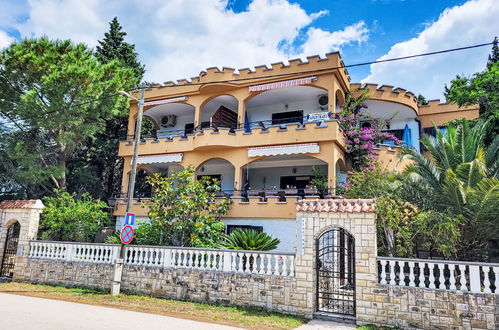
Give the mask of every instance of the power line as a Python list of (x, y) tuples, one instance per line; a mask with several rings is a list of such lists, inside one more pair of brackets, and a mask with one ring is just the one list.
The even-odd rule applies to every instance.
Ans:
[[(294, 75), (312, 73), (356, 67), (382, 63), (409, 59), (413, 58), (429, 56), (446, 53), (465, 50), (482, 47), (494, 44), (494, 41), (485, 43), (468, 46), (455, 48), (437, 51), (392, 58), (359, 63), (326, 68), (322, 69), (303, 71), (295, 73), (288, 73), (271, 75), (263, 77), (253, 77), (224, 80), (214, 81), (199, 83), (176, 84), (167, 86), (163, 85), (159, 86), (148, 86), (147, 89), (158, 88), (170, 88), (203, 85), (218, 83), (225, 83), (241, 81), (245, 81), (266, 78), (271, 78), (291, 76)], [(26, 118), (26, 120), (40, 118), (46, 115), (78, 107), (114, 97), (119, 95), (118, 92), (99, 98), (76, 104), (67, 107), (55, 109), (36, 116)], [(135, 88), (127, 90), (128, 92), (137, 90), (140, 87), (135, 87)], [(17, 125), (10, 117), (9, 119)]]
[(494, 42), (488, 42), (490, 43), (485, 43), (462, 47), (431, 52), (411, 55), (401, 57), (397, 57), (388, 59), (371, 61), (367, 62), (339, 66), (313, 70), (290, 73), (271, 75), (263, 77), (252, 77), (235, 79), (214, 81), (207, 82), (201, 83), (193, 83), (156, 86), (150, 86), (147, 88), (160, 88), (179, 87), (190, 86), (203, 85), (217, 83), (222, 83), (242, 81), (252, 80), (266, 78), (271, 78), (288, 76), (293, 75), (310, 73), (341, 69), (382, 63), (408, 59), (413, 58), (428, 56), (451, 52), (464, 50), (482, 47), (494, 44)]

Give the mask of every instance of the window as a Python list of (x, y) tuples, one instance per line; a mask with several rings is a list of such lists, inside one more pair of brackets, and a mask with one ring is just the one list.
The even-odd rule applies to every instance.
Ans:
[[(423, 133), (431, 136), (436, 137), (436, 132), (434, 127), (425, 127), (427, 128), (423, 128)], [(445, 135), (446, 129), (447, 131), (446, 126), (438, 126), (437, 128)]]
[(360, 122), (360, 127), (363, 128), (372, 128), (372, 123), (369, 121), (362, 121), (364, 122)]
[(390, 134), (394, 136), (399, 140), (402, 140), (404, 132), (404, 129), (395, 129), (391, 130), (384, 130), (382, 131)]
[(306, 186), (310, 184), (311, 176), (284, 176), (280, 177), (280, 189), (285, 189), (289, 186), (290, 187), (292, 186), (297, 188), (298, 189), (302, 189), (306, 187)]
[(303, 123), (303, 110), (299, 111), (294, 111), (275, 113), (272, 114), (272, 125), (276, 125), (288, 123)]
[(239, 229), (252, 229), (258, 232), (263, 232), (263, 226), (259, 226), (243, 225), (228, 225), (227, 224), (226, 229), (227, 234), (231, 234), (234, 230)]

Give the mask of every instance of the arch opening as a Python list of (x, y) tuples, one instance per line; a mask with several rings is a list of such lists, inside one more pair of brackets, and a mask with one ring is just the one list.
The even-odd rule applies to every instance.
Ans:
[(174, 172), (181, 171), (184, 169), (182, 165), (175, 163), (161, 163), (147, 164), (141, 165), (137, 172), (135, 183), (134, 198), (152, 198), (152, 186), (147, 182), (147, 178), (154, 175), (158, 173), (162, 176), (167, 177), (171, 177)]
[(200, 180), (199, 179), (203, 177), (207, 177), (211, 179), (216, 179), (219, 183), (222, 192), (229, 194), (233, 193), (235, 189), (235, 167), (228, 161), (224, 159), (220, 158), (212, 158), (199, 165), (196, 171), (196, 179)]
[(144, 111), (144, 116), (146, 116), (153, 121), (157, 129), (156, 136), (159, 138), (163, 137), (184, 136), (194, 133), (194, 126), (195, 110), (194, 106), (184, 103), (168, 103), (153, 107)]
[(341, 227), (326, 228), (315, 240), (317, 290), (316, 295), (316, 308), (318, 312), (331, 313), (355, 316), (355, 245), (354, 236)]
[(208, 128), (212, 128), (216, 130), (219, 128), (224, 128), (235, 129), (238, 125), (238, 100), (234, 97), (230, 95), (221, 95), (213, 98), (203, 105), (201, 109), (201, 129)]
[(321, 160), (310, 156), (293, 154), (295, 155), (284, 155), (268, 156), (254, 161), (243, 167), (243, 176), (244, 190), (249, 191), (248, 195), (258, 195), (263, 192), (268, 195), (275, 195), (282, 194), (290, 196), (315, 196), (324, 197), (329, 194), (329, 190), (327, 186), (327, 179), (328, 167), (327, 163)]
[(269, 90), (254, 96), (246, 101), (246, 109), (245, 128), (248, 129), (259, 127), (278, 126), (293, 124), (303, 124), (308, 121), (307, 115), (324, 112), (328, 112), (327, 98), (327, 91), (319, 87), (305, 86), (294, 86)]
[(14, 221), (7, 229), (6, 239), (5, 243), (2, 259), (0, 266), (0, 277), (12, 278), (13, 276), (17, 251), (18, 243), (21, 229), (21, 225), (18, 221)]

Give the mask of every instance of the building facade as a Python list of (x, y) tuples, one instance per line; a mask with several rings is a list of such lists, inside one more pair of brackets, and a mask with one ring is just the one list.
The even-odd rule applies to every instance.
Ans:
[[(345, 182), (349, 166), (344, 139), (335, 115), (344, 104), (347, 94), (357, 95), (364, 90), (368, 91), (365, 111), (370, 117), (382, 120), (385, 130), (400, 138), (408, 132), (413, 148), (420, 151), (419, 138), (422, 133), (432, 133), (433, 124), (441, 128), (450, 120), (462, 118), (472, 119), (478, 117), (478, 107), (458, 108), (457, 106), (431, 101), (425, 106), (418, 105), (415, 95), (403, 89), (384, 85), (351, 83), (339, 53), (329, 53), (324, 59), (317, 56), (308, 57), (306, 63), (299, 59), (267, 66), (258, 66), (253, 69), (209, 68), (197, 77), (153, 86), (145, 94), (144, 116), (152, 122), (155, 128), (153, 135), (140, 141), (138, 181), (145, 175), (161, 172), (166, 176), (191, 164), (196, 168), (196, 177), (207, 176), (220, 180), (222, 191), (219, 198), (232, 198), (234, 202), (228, 214), (223, 218), (228, 230), (243, 226), (265, 231), (281, 240), (278, 251), (295, 251), (296, 203), (299, 199), (332, 197), (336, 194), (335, 188), (338, 182)], [(126, 199), (138, 105), (132, 101), (129, 116), (127, 139), (119, 144), (119, 156), (125, 160), (122, 181), (122, 193), (115, 206), (116, 228), (123, 227), (126, 205)], [(379, 163), (389, 170), (400, 170), (406, 165), (398, 159), (398, 148), (391, 145), (379, 145)], [(134, 211), (140, 219), (147, 219), (147, 208), (142, 205), (151, 193), (138, 184)], [(317, 174), (327, 178), (328, 192), (320, 191), (310, 183)], [(371, 122), (367, 119), (358, 123), (360, 127), (368, 127)]]

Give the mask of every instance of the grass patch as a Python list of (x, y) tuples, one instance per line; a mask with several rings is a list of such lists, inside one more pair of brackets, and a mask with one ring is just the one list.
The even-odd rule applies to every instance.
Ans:
[(250, 329), (293, 329), (307, 322), (306, 318), (271, 312), (258, 308), (248, 307), (228, 306), (190, 302), (136, 295), (123, 294), (112, 296), (106, 292), (95, 290), (79, 288), (68, 288), (59, 286), (39, 285), (12, 282), (0, 284), (0, 292), (67, 301), (122, 309), (163, 315), (194, 320), (228, 325)]

